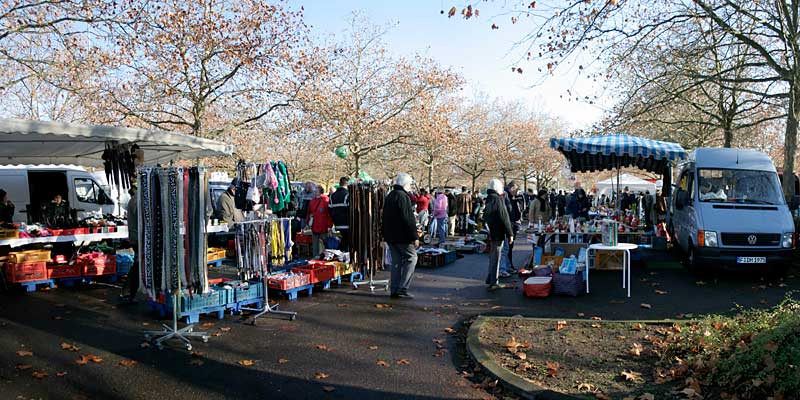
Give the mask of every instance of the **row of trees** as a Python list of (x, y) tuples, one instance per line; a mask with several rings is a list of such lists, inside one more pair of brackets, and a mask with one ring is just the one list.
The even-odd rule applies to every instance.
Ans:
[[(283, 159), (292, 166), (293, 179), (327, 181), (365, 171), (377, 178), (387, 178), (401, 171), (410, 171), (422, 186), (469, 184), (474, 187), (490, 174), (547, 185), (560, 167), (544, 139), (562, 127), (550, 117), (533, 113), (521, 103), (505, 103), (480, 96), (470, 99), (463, 95), (464, 80), (449, 68), (421, 55), (399, 57), (389, 53), (382, 40), (387, 30), (354, 14), (350, 30), (337, 40), (315, 44), (303, 22), (302, 8), (296, 10), (282, 1), (244, 0), (122, 0), (112, 1), (50, 0), (38, 2), (4, 2), (0, 11), (0, 111), (6, 116), (92, 124), (110, 124), (158, 129), (229, 141), (237, 146), (237, 157), (252, 160)], [(343, 146), (348, 152), (344, 159), (337, 158), (332, 150)], [(230, 167), (233, 160), (217, 160), (218, 165)]]
[[(531, 29), (516, 45), (545, 77), (563, 67), (573, 68), (597, 82), (604, 83), (609, 94), (620, 100), (603, 122), (592, 128), (592, 133), (618, 130), (679, 142), (689, 148), (698, 146), (755, 147), (777, 156), (776, 162), (788, 177), (796, 170), (797, 137), (800, 112), (800, 2), (791, 0), (769, 1), (705, 0), (686, 1), (678, 0), (647, 1), (630, 0), (565, 0), (552, 2), (488, 2), (481, 6), (501, 9), (480, 14), (494, 16), (493, 28), (502, 27), (503, 22), (531, 24)], [(784, 192), (791, 193), (792, 180), (784, 181)], [(582, 64), (580, 60), (597, 60)]]

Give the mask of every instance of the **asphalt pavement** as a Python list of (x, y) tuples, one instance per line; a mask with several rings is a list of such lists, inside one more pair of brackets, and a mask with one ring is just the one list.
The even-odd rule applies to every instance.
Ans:
[[(463, 331), (463, 322), (478, 314), (567, 318), (640, 319), (685, 318), (707, 313), (732, 313), (739, 307), (768, 307), (780, 301), (788, 290), (797, 289), (799, 280), (792, 272), (782, 281), (765, 281), (755, 273), (726, 274), (700, 278), (687, 274), (668, 253), (646, 254), (642, 263), (635, 264), (631, 299), (622, 288), (620, 271), (592, 272), (590, 294), (577, 297), (524, 298), (519, 279), (507, 279), (517, 287), (488, 293), (483, 283), (489, 258), (485, 255), (467, 255), (453, 264), (434, 270), (418, 269), (412, 286), (415, 300), (390, 299), (385, 292), (370, 293), (366, 288), (355, 290), (349, 285), (316, 292), (311, 297), (301, 294), (298, 301), (279, 300), (282, 308), (300, 313), (295, 322), (276, 317), (261, 318), (256, 326), (245, 325), (239, 316), (228, 316), (223, 320), (206, 317), (195, 328), (212, 334), (209, 343), (195, 342), (193, 355), (177, 344), (160, 351), (143, 345), (142, 330), (155, 329), (169, 321), (156, 319), (143, 304), (128, 306), (116, 304), (120, 289), (99, 285), (25, 293), (13, 291), (0, 294), (0, 389), (2, 398), (87, 399), (219, 398), (322, 399), (491, 399), (491, 395), (460, 374), (468, 366), (454, 332)], [(103, 361), (78, 365), (76, 359), (91, 353)], [(521, 261), (531, 252), (518, 248), (514, 259)], [(76, 352), (62, 349), (62, 342), (81, 348)], [(45, 372), (48, 376), (36, 379), (33, 372)], [(123, 360), (134, 360), (135, 365), (119, 365)]]

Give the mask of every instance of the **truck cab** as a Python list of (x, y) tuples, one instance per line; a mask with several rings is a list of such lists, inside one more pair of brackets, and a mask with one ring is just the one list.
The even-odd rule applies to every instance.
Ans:
[(673, 193), (672, 216), (673, 233), (676, 241), (685, 254), (685, 264), (691, 269), (696, 270), (712, 266), (735, 268), (755, 267), (760, 268), (769, 265), (786, 265), (792, 256), (795, 240), (793, 219), (784, 197), (778, 175), (772, 162), (766, 154), (754, 150), (723, 148), (700, 148), (691, 153), (688, 160), (680, 165)]

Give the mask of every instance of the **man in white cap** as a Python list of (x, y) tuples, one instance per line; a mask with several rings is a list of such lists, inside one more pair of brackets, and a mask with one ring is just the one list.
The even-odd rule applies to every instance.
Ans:
[(402, 298), (410, 299), (414, 297), (407, 292), (415, 270), (417, 259), (416, 249), (419, 245), (417, 229), (413, 203), (409, 194), (413, 181), (409, 174), (399, 173), (395, 179), (393, 189), (387, 196), (384, 204), (383, 215), (383, 236), (389, 248), (391, 257), (391, 275), (390, 286), (392, 298)]
[(484, 212), (484, 220), (489, 230), (490, 244), (490, 260), (486, 282), (489, 286), (489, 290), (492, 291), (505, 287), (498, 284), (498, 280), (500, 273), (500, 266), (504, 242), (513, 243), (514, 236), (513, 227), (509, 217), (508, 211), (504, 203), (504, 199), (499, 196), (504, 190), (502, 182), (498, 179), (492, 179), (489, 184), (487, 192), (486, 204)]

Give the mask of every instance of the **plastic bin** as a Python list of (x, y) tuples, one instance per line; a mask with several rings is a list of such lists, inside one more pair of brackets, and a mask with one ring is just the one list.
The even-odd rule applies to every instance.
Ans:
[(67, 264), (47, 264), (47, 279), (75, 278), (81, 277), (82, 272), (80, 266), (76, 264), (71, 265)]
[(248, 281), (248, 285), (239, 285), (233, 288), (234, 298), (234, 302), (239, 302), (247, 300), (263, 298), (263, 282), (260, 281), (256, 282), (252, 281)]
[(292, 268), (292, 272), (297, 273), (303, 273), (308, 274), (310, 283), (317, 283), (334, 279), (336, 275), (336, 267), (332, 264), (311, 264), (307, 266)]
[(46, 262), (51, 260), (51, 250), (25, 250), (25, 251), (11, 252), (8, 255), (8, 261), (11, 263), (17, 263), (38, 262), (42, 261)]
[(36, 261), (38, 262), (14, 263), (7, 263), (5, 266), (6, 280), (13, 283), (18, 283), (43, 280), (47, 279), (47, 273), (46, 262), (42, 261)]

